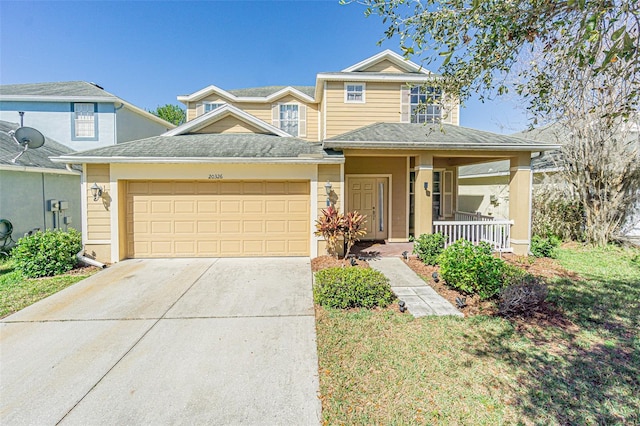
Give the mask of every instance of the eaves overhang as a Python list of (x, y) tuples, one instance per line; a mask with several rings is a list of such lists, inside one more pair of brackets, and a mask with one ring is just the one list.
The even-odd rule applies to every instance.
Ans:
[(309, 155), (309, 156), (269, 158), (247, 157), (134, 157), (114, 156), (110, 157), (84, 156), (66, 156), (52, 157), (50, 160), (56, 163), (75, 164), (181, 164), (218, 164), (222, 163), (231, 164), (340, 164), (344, 163), (344, 156), (335, 155), (330, 157), (318, 156)]
[(559, 149), (561, 145), (533, 144), (488, 144), (468, 143), (431, 143), (409, 142), (385, 141), (340, 141), (333, 140), (322, 143), (324, 148), (336, 149), (340, 150), (349, 149), (368, 149), (391, 150), (433, 150), (444, 151), (449, 150), (486, 151), (521, 151), (538, 152)]

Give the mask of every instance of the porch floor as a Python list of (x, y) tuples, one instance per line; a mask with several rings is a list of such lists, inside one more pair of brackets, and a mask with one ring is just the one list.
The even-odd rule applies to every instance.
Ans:
[(368, 259), (372, 258), (393, 257), (401, 257), (403, 252), (407, 251), (411, 256), (413, 248), (413, 242), (399, 243), (391, 243), (383, 241), (360, 241), (353, 246), (350, 253), (356, 256)]

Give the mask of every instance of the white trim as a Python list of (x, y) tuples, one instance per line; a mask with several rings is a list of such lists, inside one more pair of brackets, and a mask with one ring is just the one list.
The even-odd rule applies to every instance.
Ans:
[(229, 164), (252, 164), (256, 163), (265, 164), (278, 164), (282, 163), (287, 164), (344, 164), (344, 157), (338, 158), (315, 157), (310, 155), (306, 157), (259, 158), (249, 157), (245, 158), (235, 157), (183, 157), (179, 158), (173, 157), (168, 158), (156, 157), (123, 157), (119, 156), (107, 157), (93, 157), (89, 156), (85, 157), (67, 157), (63, 156), (59, 157), (53, 157), (51, 161), (59, 163), (84, 164), (144, 163), (159, 164), (205, 163), (206, 164), (222, 163)]
[(310, 103), (316, 103), (315, 99), (295, 88), (291, 86), (288, 86), (268, 96), (264, 97), (237, 96), (221, 88), (214, 85), (211, 85), (207, 87), (189, 95), (178, 96), (177, 100), (183, 103), (198, 101), (212, 94), (217, 94), (230, 100), (237, 102), (249, 102), (270, 103), (284, 96), (289, 95), (295, 96)]
[(387, 82), (410, 83), (424, 83), (438, 79), (439, 77), (435, 75), (414, 75), (400, 74), (396, 75), (384, 74), (380, 75), (372, 74), (363, 74), (357, 73), (352, 74), (340, 73), (319, 73), (317, 76), (317, 81), (360, 81)]
[(318, 242), (320, 241), (320, 237), (315, 234), (316, 227), (315, 226), (316, 222), (318, 219), (318, 210), (317, 206), (318, 194), (318, 168), (316, 167), (314, 171), (313, 176), (310, 180), (310, 202), (311, 206), (310, 219), (310, 236), (309, 240), (310, 248), (310, 257), (314, 258), (318, 256)]
[(414, 166), (414, 171), (429, 170), (434, 170), (433, 165), (418, 165)]
[[(119, 261), (119, 231), (120, 227), (119, 218), (119, 205), (118, 182), (110, 171), (110, 190), (108, 194), (110, 198), (110, 210), (111, 232), (111, 262), (114, 263)], [(126, 218), (125, 220), (125, 227), (126, 225)]]
[(520, 144), (516, 145), (508, 144), (497, 144), (457, 143), (448, 144), (438, 143), (416, 142), (388, 141), (358, 141), (336, 140), (325, 140), (324, 144), (326, 148), (353, 149), (361, 149), (424, 150), (448, 150), (493, 151), (530, 151), (534, 152), (560, 149), (560, 145), (526, 145)]
[(162, 134), (161, 136), (173, 136), (195, 131), (211, 124), (230, 115), (234, 116), (242, 121), (255, 126), (275, 135), (285, 137), (291, 137), (287, 133), (240, 109), (229, 104), (223, 106), (199, 116), (182, 125)]
[[(349, 187), (348, 182), (350, 178), (387, 178), (388, 187), (387, 190), (387, 230), (387, 239), (391, 238), (392, 230), (392, 214), (393, 206), (392, 199), (393, 201), (392, 184), (392, 174), (346, 174), (344, 184), (345, 188), (342, 192), (346, 193)], [(343, 207), (343, 211), (348, 211), (346, 204)]]
[(390, 243), (404, 243), (409, 242), (409, 238), (388, 238), (386, 241)]
[(371, 66), (384, 60), (388, 60), (398, 66), (409, 72), (419, 72), (425, 74), (430, 74), (430, 72), (419, 65), (411, 61), (404, 58), (404, 57), (389, 49), (387, 49), (375, 55), (365, 59), (353, 65), (342, 70), (342, 72), (356, 72)]
[[(366, 83), (362, 82), (363, 83), (357, 82), (344, 82), (344, 103), (349, 104), (366, 104)], [(362, 88), (361, 92), (362, 98), (361, 100), (348, 100), (348, 86), (361, 86)]]
[(524, 171), (531, 170), (531, 166), (527, 166), (521, 165), (520, 166), (516, 166), (510, 167), (509, 171)]
[(9, 171), (21, 172), (36, 173), (59, 174), (64, 175), (81, 175), (80, 171), (71, 172), (66, 169), (59, 169), (42, 167), (30, 166), (26, 166), (14, 165), (16, 166), (0, 164), (0, 170)]
[(320, 141), (322, 140), (321, 133), (321, 125), (320, 127), (321, 119), (321, 111), (319, 107), (317, 110), (317, 140)]
[[(511, 243), (523, 245), (529, 245), (530, 243), (530, 241), (528, 240), (520, 240), (512, 239), (511, 237), (510, 241)], [(511, 223), (513, 226), (513, 222), (511, 219)]]
[(326, 97), (327, 93), (327, 85), (325, 81), (323, 84), (323, 97), (322, 101), (323, 115), (323, 134), (321, 139), (319, 140), (323, 140), (327, 138), (327, 101)]
[(499, 172), (483, 174), (478, 174), (459, 176), (459, 180), (478, 178), (491, 177), (509, 176), (511, 172), (507, 171), (504, 171), (506, 172)]

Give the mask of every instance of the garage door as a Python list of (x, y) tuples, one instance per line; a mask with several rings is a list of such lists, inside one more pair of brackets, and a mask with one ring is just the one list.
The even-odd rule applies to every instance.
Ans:
[(127, 255), (131, 258), (174, 257), (290, 256), (308, 256), (310, 233), (310, 194), (308, 181), (127, 181), (126, 186), (127, 208)]

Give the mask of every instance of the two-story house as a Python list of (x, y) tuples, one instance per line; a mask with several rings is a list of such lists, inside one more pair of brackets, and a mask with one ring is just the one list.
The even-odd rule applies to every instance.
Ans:
[[(176, 127), (153, 115), (106, 91), (96, 84), (82, 81), (67, 82), (0, 85), (0, 120), (16, 123), (35, 128), (49, 137), (75, 150), (86, 150), (158, 135)], [(20, 112), (24, 113), (22, 118)]]
[[(388, 50), (337, 72), (318, 73), (314, 87), (278, 86), (233, 90), (211, 86), (177, 99), (187, 105), (188, 122), (160, 136), (58, 157), (55, 161), (84, 165), (85, 218), (83, 222), (86, 249), (102, 260), (111, 262), (136, 257), (315, 256), (324, 252), (324, 241), (314, 235), (316, 220), (327, 205), (333, 204), (342, 210), (357, 210), (367, 216), (367, 239), (406, 242), (413, 235), (433, 232), (440, 219), (452, 219), (457, 206), (458, 166), (502, 159), (510, 162), (510, 248), (517, 253), (527, 253), (529, 244), (531, 172), (530, 163), (531, 153), (558, 147), (514, 136), (499, 135), (458, 126), (459, 110), (455, 97), (437, 90), (438, 76)], [(91, 186), (102, 190), (102, 198), (92, 198)]]

